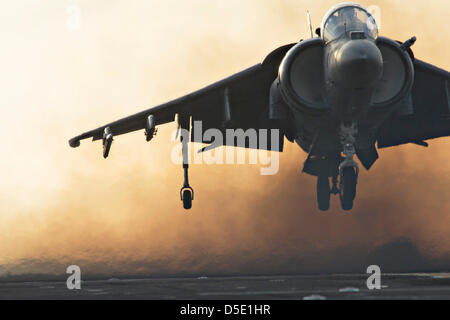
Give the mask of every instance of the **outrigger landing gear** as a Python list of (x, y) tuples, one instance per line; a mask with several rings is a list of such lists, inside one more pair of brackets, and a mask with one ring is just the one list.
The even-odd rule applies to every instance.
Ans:
[(188, 146), (190, 127), (190, 117), (184, 117), (180, 115), (178, 117), (179, 128), (183, 129), (180, 138), (182, 145), (183, 166), (184, 174), (184, 181), (183, 186), (180, 191), (180, 196), (183, 203), (184, 209), (188, 210), (192, 208), (192, 202), (194, 198), (194, 192), (193, 188), (189, 184), (189, 179), (188, 175), (189, 163)]
[(341, 125), (340, 132), (341, 143), (343, 148), (343, 152), (346, 158), (339, 166), (339, 191), (342, 210), (348, 211), (352, 209), (354, 200), (356, 196), (356, 188), (359, 171), (359, 166), (353, 159), (356, 152), (355, 147), (356, 136), (358, 132), (356, 123), (352, 122), (353, 123), (344, 123)]

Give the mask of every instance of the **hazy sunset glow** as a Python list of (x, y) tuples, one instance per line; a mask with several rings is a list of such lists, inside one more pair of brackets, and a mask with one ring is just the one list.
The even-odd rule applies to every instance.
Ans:
[[(306, 156), (296, 145), (287, 143), (285, 152), (280, 155), (280, 172), (275, 176), (261, 176), (259, 166), (205, 165), (191, 167), (190, 178), (196, 193), (193, 208), (188, 214), (183, 210), (178, 193), (182, 183), (182, 169), (169, 160), (174, 144), (169, 137), (176, 124), (161, 126), (155, 139), (148, 144), (142, 131), (117, 137), (107, 160), (101, 157), (101, 142), (83, 141), (79, 149), (68, 148), (68, 139), (84, 131), (178, 97), (260, 62), (275, 48), (309, 37), (305, 11), (310, 10), (314, 27), (319, 26), (322, 17), (336, 1), (275, 0), (221, 1), (200, 0), (180, 1), (119, 0), (30, 1), (22, 0), (2, 5), (0, 28), (2, 43), (0, 107), (3, 112), (0, 192), (0, 274), (42, 273), (63, 274), (68, 264), (79, 264), (87, 274), (250, 273), (279, 273), (330, 270), (353, 270), (364, 264), (366, 255), (378, 246), (400, 238), (409, 239), (423, 256), (450, 261), (450, 138), (432, 141), (428, 149), (413, 145), (380, 151), (380, 159), (370, 172), (362, 172), (355, 209), (350, 213), (341, 212), (337, 198), (332, 200), (332, 210), (323, 214), (316, 209), (315, 178), (300, 173)], [(413, 50), (418, 58), (450, 71), (450, 30), (448, 23), (450, 5), (448, 1), (375, 1), (360, 1), (364, 5), (378, 5), (381, 10), (381, 35), (404, 41), (414, 35), (418, 38)], [(80, 7), (80, 29), (69, 28), (68, 22), (70, 5)]]

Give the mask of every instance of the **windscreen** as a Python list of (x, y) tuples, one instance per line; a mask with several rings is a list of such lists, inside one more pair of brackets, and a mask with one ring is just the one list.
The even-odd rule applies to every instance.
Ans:
[(378, 29), (375, 20), (371, 14), (361, 7), (353, 6), (343, 6), (331, 12), (326, 19), (323, 25), (323, 37), (325, 42), (329, 42), (338, 39), (348, 32), (355, 31), (364, 32), (367, 37), (375, 40), (378, 36)]

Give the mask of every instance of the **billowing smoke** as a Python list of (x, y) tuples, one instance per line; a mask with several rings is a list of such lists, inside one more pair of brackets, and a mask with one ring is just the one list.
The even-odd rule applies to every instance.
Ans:
[[(349, 214), (340, 210), (338, 199), (332, 200), (332, 210), (323, 214), (316, 209), (315, 178), (300, 174), (306, 155), (295, 145), (289, 143), (280, 158), (280, 172), (274, 176), (260, 176), (259, 166), (241, 165), (193, 165), (191, 171), (191, 183), (195, 190), (194, 208), (187, 214), (182, 208), (178, 192), (182, 182), (182, 169), (169, 160), (174, 144), (170, 138), (174, 125), (162, 126), (154, 142), (146, 143), (142, 131), (115, 138), (109, 160), (102, 159), (100, 142), (84, 141), (77, 151), (68, 147), (67, 140), (80, 132), (177, 97), (259, 62), (274, 48), (308, 37), (305, 12), (309, 8), (316, 26), (334, 1), (185, 1), (86, 1), (8, 4), (11, 15), (0, 21), (2, 40), (7, 44), (2, 54), (0, 84), (3, 89), (0, 98), (3, 116), (0, 197), (0, 276), (31, 274), (62, 274), (70, 263), (79, 265), (85, 275), (107, 276), (116, 275), (241, 274), (323, 272), (363, 272), (369, 264), (377, 263), (389, 271), (449, 270), (450, 266), (450, 204), (448, 200), (450, 143), (445, 139), (432, 142), (429, 149), (411, 145), (381, 151), (379, 160), (370, 172), (361, 172), (355, 209)], [(364, 5), (377, 5), (381, 10), (382, 34), (401, 40), (417, 35), (416, 56), (448, 70), (449, 28), (444, 28), (450, 7), (446, 1), (415, 1), (401, 1), (364, 1)], [(74, 5), (80, 8), (80, 29), (67, 22), (75, 12), (66, 8)]]

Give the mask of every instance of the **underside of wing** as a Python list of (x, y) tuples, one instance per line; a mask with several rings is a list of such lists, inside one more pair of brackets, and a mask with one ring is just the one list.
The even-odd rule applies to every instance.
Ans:
[(385, 122), (378, 132), (378, 147), (382, 148), (409, 143), (417, 143), (425, 146), (424, 140), (432, 139), (446, 136), (450, 136), (450, 73), (419, 60), (414, 60), (415, 78), (413, 88), (410, 96), (405, 108)]

